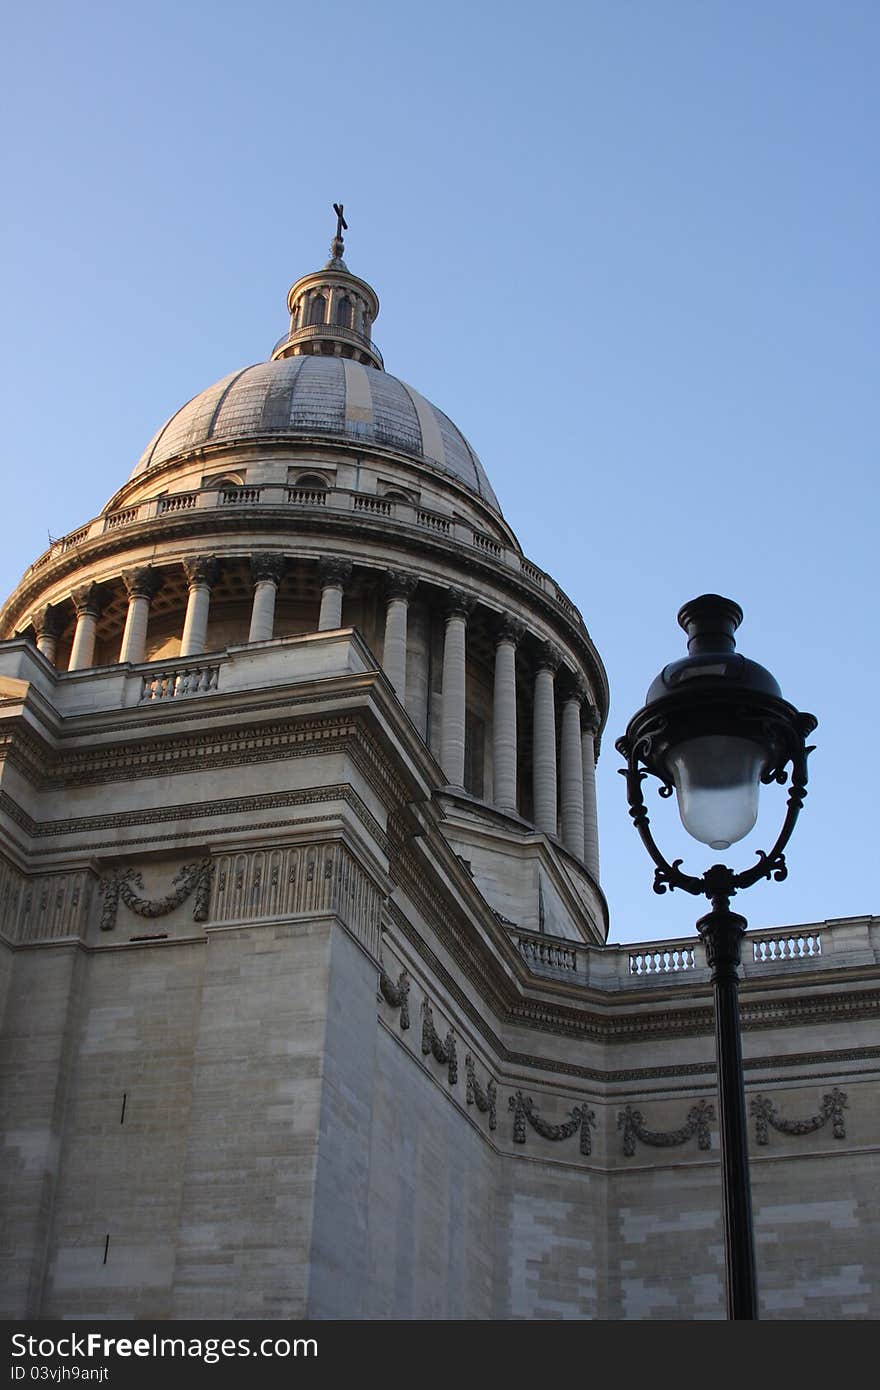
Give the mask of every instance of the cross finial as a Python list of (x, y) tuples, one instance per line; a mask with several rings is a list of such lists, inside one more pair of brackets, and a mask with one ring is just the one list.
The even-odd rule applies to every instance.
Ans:
[(337, 216), (337, 223), (336, 234), (330, 245), (331, 258), (335, 260), (341, 260), (344, 252), (344, 244), (342, 236), (343, 229), (347, 230), (348, 225), (344, 218), (343, 211), (343, 204), (339, 203), (333, 203), (333, 209)]

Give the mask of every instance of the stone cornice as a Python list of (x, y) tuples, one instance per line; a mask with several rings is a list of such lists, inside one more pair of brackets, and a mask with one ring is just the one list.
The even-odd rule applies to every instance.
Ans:
[[(88, 816), (71, 817), (50, 821), (36, 821), (21, 808), (8, 793), (0, 790), (0, 811), (16, 823), (38, 844), (40, 840), (74, 835), (93, 834), (116, 828), (123, 830), (166, 824), (174, 826), (191, 821), (220, 819), (230, 820), (236, 816), (261, 816), (273, 810), (342, 801), (352, 809), (382, 853), (387, 856), (390, 847), (384, 829), (354, 789), (348, 783), (304, 789), (216, 799), (208, 802), (193, 802)], [(64, 843), (63, 849), (66, 856), (80, 854), (95, 855), (95, 845), (88, 842), (74, 843)], [(291, 827), (288, 819), (255, 822), (250, 828), (258, 831)], [(138, 844), (167, 840), (167, 836), (139, 837)], [(203, 827), (195, 832), (201, 842), (207, 843), (207, 831)], [(193, 838), (189, 833), (179, 832), (172, 839)]]
[(362, 709), (278, 721), (249, 723), (231, 731), (227, 725), (203, 726), (201, 732), (179, 733), (163, 738), (146, 738), (89, 748), (50, 747), (21, 729), (8, 737), (7, 757), (19, 767), (39, 790), (106, 784), (110, 782), (214, 770), (341, 751), (349, 753), (389, 809), (410, 799), (411, 791), (365, 727)]

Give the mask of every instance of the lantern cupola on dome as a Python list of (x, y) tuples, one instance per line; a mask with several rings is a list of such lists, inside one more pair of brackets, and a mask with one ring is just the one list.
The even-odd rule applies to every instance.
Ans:
[(343, 259), (344, 247), (342, 232), (347, 229), (342, 204), (333, 204), (337, 219), (336, 233), (330, 244), (331, 257), (323, 268), (299, 278), (290, 289), (287, 301), (290, 318), (289, 332), (275, 345), (272, 360), (302, 355), (321, 354), (345, 357), (379, 369), (383, 369), (383, 358), (371, 340), (371, 327), (379, 312), (378, 296), (370, 285), (350, 273)]

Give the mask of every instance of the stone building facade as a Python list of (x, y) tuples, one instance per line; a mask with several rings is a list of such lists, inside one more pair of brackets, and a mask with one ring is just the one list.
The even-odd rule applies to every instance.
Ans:
[[(594, 771), (608, 704), (606, 674), (578, 609), (547, 573), (524, 556), (473, 449), (443, 412), (385, 369), (371, 335), (379, 299), (346, 267), (338, 238), (327, 265), (290, 289), (290, 326), (267, 362), (232, 374), (184, 406), (153, 438), (130, 478), (95, 519), (56, 543), (30, 567), (0, 613), (0, 834), (4, 1316), (54, 1318), (720, 1318), (724, 1306), (711, 992), (698, 941), (611, 947), (600, 881)], [(742, 999), (762, 1314), (768, 1317), (877, 1317), (878, 920), (813, 923), (749, 940)]]

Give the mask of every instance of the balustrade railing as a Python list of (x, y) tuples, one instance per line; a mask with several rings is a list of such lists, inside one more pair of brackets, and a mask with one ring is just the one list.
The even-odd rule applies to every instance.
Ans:
[(806, 934), (786, 934), (770, 936), (763, 936), (751, 939), (753, 961), (757, 963), (770, 963), (822, 957), (822, 936), (817, 932)]
[(326, 490), (317, 489), (288, 488), (288, 502), (303, 506), (326, 506), (327, 496)]
[(66, 553), (67, 551), (80, 545), (87, 539), (90, 527), (86, 526), (74, 532), (69, 534), (63, 538), (60, 544), (62, 554)]
[(183, 666), (143, 675), (140, 703), (167, 700), (209, 692), (218, 688), (220, 667), (219, 663), (191, 666)]
[(261, 487), (238, 487), (225, 489), (220, 494), (220, 505), (251, 504), (260, 503)]
[(393, 515), (393, 507), (391, 502), (381, 498), (368, 495), (354, 495), (353, 500), (353, 510), (389, 517)]
[(192, 509), (196, 507), (198, 494), (194, 492), (187, 493), (173, 494), (159, 498), (158, 514), (168, 514)]
[(51, 547), (30, 566), (29, 573), (33, 574), (61, 555), (84, 543), (94, 531), (95, 536), (161, 515), (171, 515), (216, 507), (276, 505), (285, 495), (288, 505), (305, 508), (323, 508), (379, 519), (394, 519), (403, 526), (410, 525), (440, 537), (451, 538), (507, 567), (537, 586), (584, 632), (584, 623), (574, 604), (544, 573), (490, 534), (465, 524), (456, 525), (455, 518), (402, 499), (390, 499), (349, 489), (289, 486), (285, 489), (263, 486), (230, 486), (219, 489), (209, 487), (148, 499), (106, 515), (97, 521), (53, 542)]
[[(700, 943), (684, 940), (616, 946), (595, 947), (541, 934), (526, 932), (510, 927), (508, 931), (509, 938), (521, 957), (533, 972), (558, 978), (570, 978), (572, 982), (621, 989), (658, 984), (673, 977), (693, 976), (695, 981), (708, 981), (710, 974)], [(821, 932), (806, 929), (760, 935), (754, 939), (747, 937), (744, 946), (745, 975), (760, 973), (800, 961), (812, 961), (817, 967), (825, 961)]]
[(478, 531), (472, 531), (473, 544), (479, 549), (499, 559), (502, 555), (502, 546), (490, 537)]
[(696, 966), (695, 951), (693, 947), (685, 946), (661, 947), (655, 950), (641, 949), (629, 953), (629, 974), (638, 976), (675, 973), (694, 970)]
[(509, 929), (510, 939), (524, 961), (536, 973), (557, 973), (562, 972), (568, 975), (577, 974), (579, 968), (577, 944), (569, 942), (563, 939)]
[(441, 515), (422, 509), (416, 509), (416, 516), (417, 524), (440, 534), (446, 535), (450, 534), (452, 525), (451, 520)]
[(139, 514), (140, 506), (134, 506), (111, 514), (106, 517), (106, 530), (111, 530), (134, 523), (137, 519)]
[(356, 330), (341, 324), (327, 323), (306, 325), (289, 331), (280, 338), (273, 348), (272, 356), (286, 345), (309, 341), (316, 338), (335, 338), (365, 349), (383, 365), (383, 357), (370, 338)]

